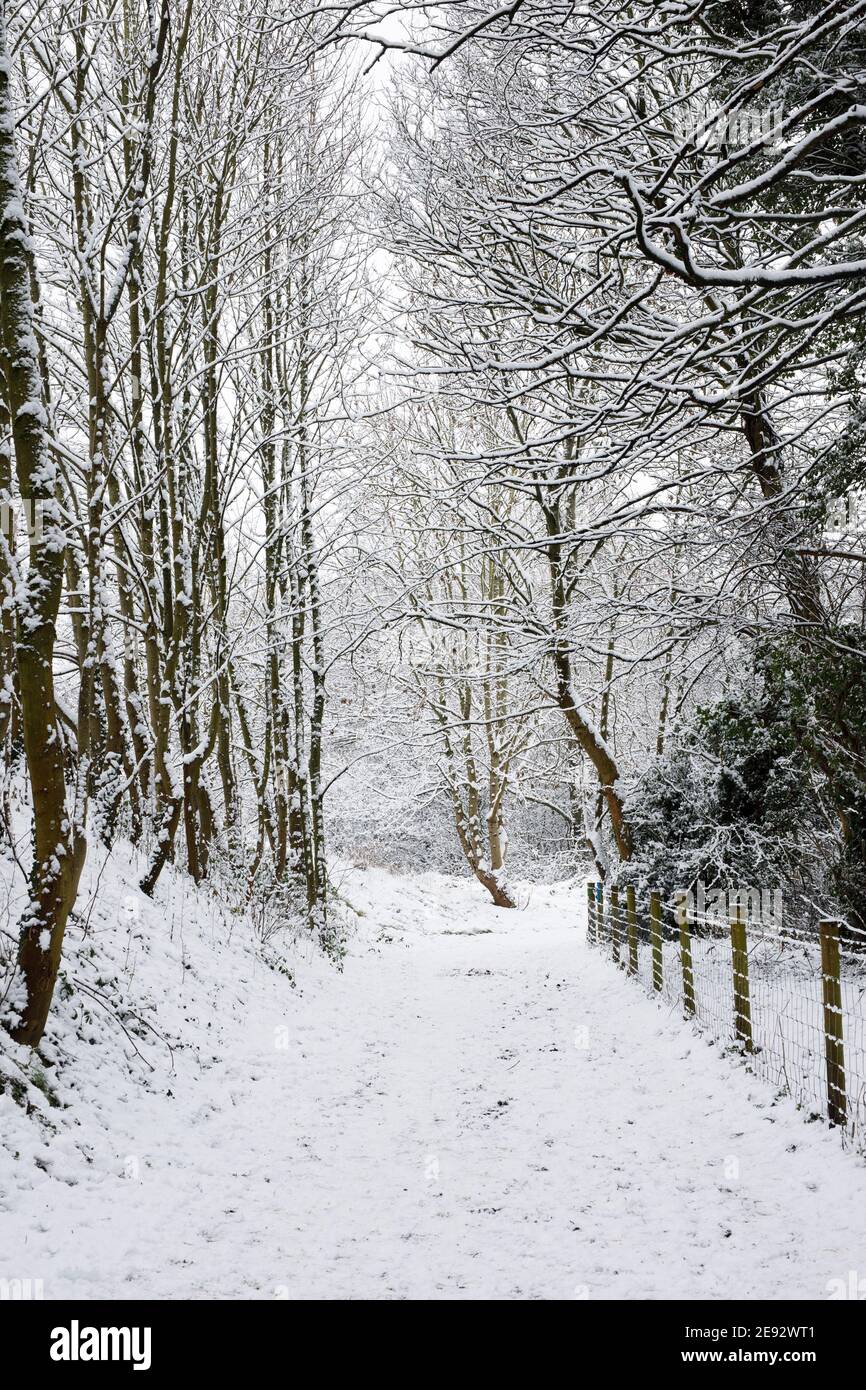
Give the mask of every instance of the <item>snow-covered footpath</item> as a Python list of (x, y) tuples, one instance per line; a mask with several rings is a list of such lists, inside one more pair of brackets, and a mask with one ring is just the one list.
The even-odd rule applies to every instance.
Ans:
[(583, 943), (581, 885), (533, 889), (522, 911), (496, 911), (473, 884), (433, 875), (405, 880), (378, 870), (349, 870), (340, 891), (360, 911), (342, 974), (297, 947), (289, 958), (295, 980), (265, 961), (247, 923), (167, 874), (154, 905), (129, 888), (134, 868), (121, 855), (89, 867), (91, 894), (70, 934), (68, 981), (45, 1052), (49, 1065), (22, 1078), (23, 1051), (4, 1044), (0, 1106), (0, 1280), (41, 1280), (45, 1298), (822, 1298), (866, 1266), (866, 1169), (823, 1126), (806, 1124), (794, 1110), (647, 998)]

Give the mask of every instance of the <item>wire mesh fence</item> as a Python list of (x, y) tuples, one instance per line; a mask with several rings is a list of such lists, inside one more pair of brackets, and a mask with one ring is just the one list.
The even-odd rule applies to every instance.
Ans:
[(590, 881), (588, 892), (588, 940), (651, 994), (671, 1005), (730, 1051), (744, 1055), (752, 1069), (780, 1093), (790, 1095), (809, 1119), (823, 1118), (840, 1130), (846, 1143), (866, 1154), (866, 933), (834, 920), (815, 922), (814, 927), (793, 927), (785, 922), (778, 900), (741, 890), (707, 895), (693, 892), (666, 899), (654, 891), (643, 901), (632, 887), (623, 890)]

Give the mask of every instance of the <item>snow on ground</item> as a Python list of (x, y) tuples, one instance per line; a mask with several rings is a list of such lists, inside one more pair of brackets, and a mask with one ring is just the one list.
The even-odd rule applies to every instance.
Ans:
[[(348, 871), (340, 891), (362, 913), (341, 974), (304, 947), (290, 953), (295, 982), (264, 961), (246, 920), (168, 874), (153, 905), (131, 888), (135, 866), (116, 853), (107, 869), (93, 856), (89, 892), (70, 937), (69, 986), (53, 1021), (43, 1080), (7, 1040), (0, 1061), (6, 1084), (0, 1099), (0, 1278), (42, 1280), (45, 1298), (825, 1298), (829, 1281), (866, 1269), (866, 1169), (822, 1126), (812, 1124), (655, 1003), (583, 942), (583, 885), (536, 887), (521, 911), (497, 911), (474, 883), (430, 874), (409, 880), (374, 869)], [(21, 1063), (27, 1068), (30, 1117), (9, 1092), (22, 1089)]]

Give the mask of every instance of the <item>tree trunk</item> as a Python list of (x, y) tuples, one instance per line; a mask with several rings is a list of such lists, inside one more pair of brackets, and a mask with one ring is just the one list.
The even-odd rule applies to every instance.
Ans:
[(6, 34), (5, 2), (0, 7), (0, 323), (2, 361), (20, 494), (32, 504), (34, 514), (26, 588), (18, 605), (16, 655), (21, 702), (23, 737), (33, 802), (33, 859), (28, 903), (21, 922), (18, 961), (27, 997), (12, 1034), (16, 1041), (37, 1047), (44, 1031), (59, 968), (66, 921), (74, 902), (86, 850), (83, 826), (71, 826), (67, 815), (62, 736), (56, 711), (53, 672), (55, 629), (62, 589), (66, 540), (56, 499), (55, 465), (50, 453), (34, 330), (31, 289), (32, 255), (14, 146), (14, 115)]

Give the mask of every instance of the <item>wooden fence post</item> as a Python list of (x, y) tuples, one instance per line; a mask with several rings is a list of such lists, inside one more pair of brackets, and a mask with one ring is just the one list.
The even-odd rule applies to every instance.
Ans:
[(617, 886), (612, 886), (610, 890), (610, 925), (613, 960), (618, 966), (620, 963), (620, 934), (619, 911), (619, 890)]
[(628, 885), (626, 892), (626, 897), (628, 928), (628, 975), (633, 976), (638, 975), (638, 950), (637, 919), (635, 895), (635, 889), (633, 885)]
[(599, 880), (596, 885), (596, 923), (597, 939), (600, 943), (603, 939), (605, 932), (604, 903), (604, 886), (603, 881)]
[(594, 944), (595, 939), (594, 922), (594, 884), (588, 880), (586, 885), (587, 893), (587, 940), (589, 944)]
[(844, 1055), (839, 922), (830, 920), (820, 922), (821, 967), (822, 973), (828, 1115), (831, 1124), (842, 1126), (846, 1125), (847, 1113)]
[(734, 1001), (735, 1029), (737, 1039), (743, 1042), (745, 1050), (751, 1052), (753, 1047), (749, 979), (749, 971), (746, 924), (741, 914), (741, 906), (738, 894), (735, 912), (730, 920)]
[(663, 971), (661, 903), (658, 891), (652, 890), (650, 897), (653, 990), (661, 992), (663, 984)]
[(687, 1016), (693, 1016), (696, 1012), (691, 937), (688, 915), (688, 895), (680, 894), (677, 903), (677, 913), (679, 924), (679, 932), (684, 1010)]

